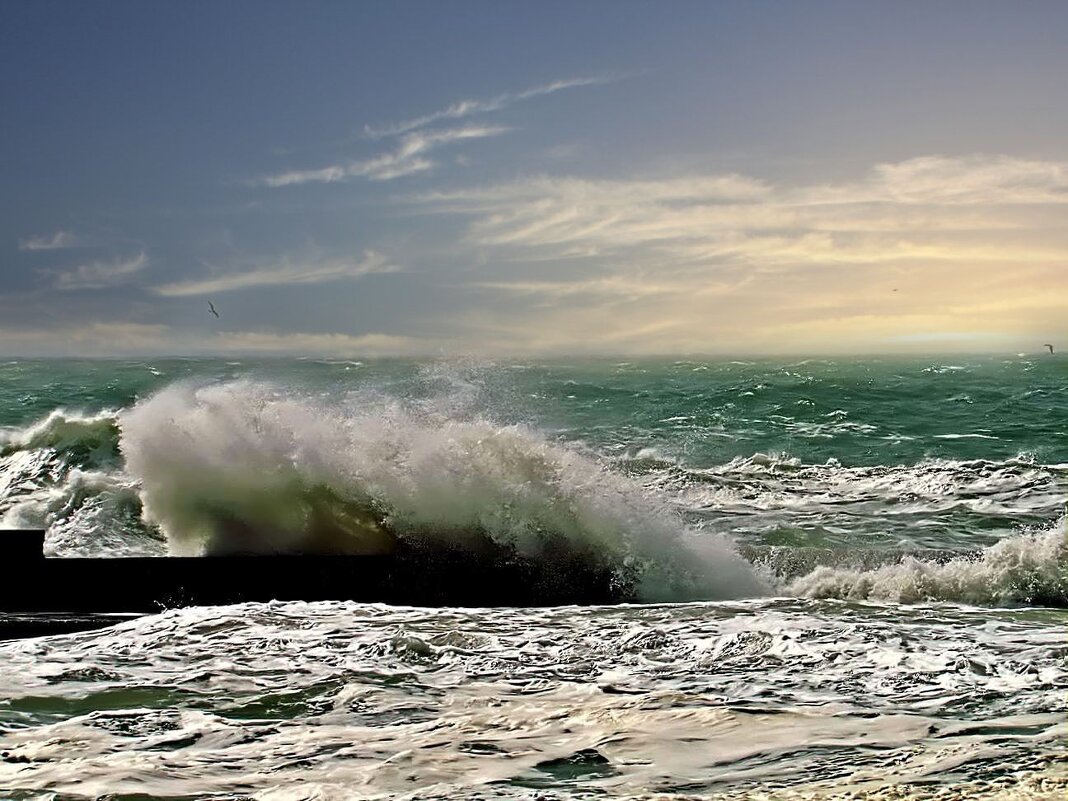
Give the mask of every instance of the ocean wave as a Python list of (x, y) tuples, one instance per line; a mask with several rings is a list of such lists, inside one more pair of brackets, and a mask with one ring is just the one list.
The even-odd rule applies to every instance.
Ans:
[(962, 460), (931, 458), (909, 465), (845, 466), (833, 458), (822, 464), (807, 464), (789, 454), (756, 454), (709, 468), (688, 468), (666, 461), (641, 465), (652, 472), (647, 480), (650, 486), (672, 493), (682, 507), (693, 510), (712, 508), (724, 511), (804, 510), (850, 506), (877, 506), (884, 514), (897, 515), (922, 511), (929, 513), (960, 507), (986, 515), (1046, 514), (1052, 518), (1063, 508), (1068, 477), (1068, 465), (1039, 463), (1027, 453), (1006, 460)]
[(54, 410), (42, 419), (22, 428), (13, 427), (0, 429), (0, 457), (7, 457), (19, 452), (48, 449), (66, 458), (82, 464), (98, 466), (114, 464), (122, 460), (118, 448), (117, 412), (108, 410), (93, 414), (84, 414), (60, 408)]
[(790, 595), (819, 599), (870, 600), (906, 603), (931, 602), (955, 602), (982, 606), (1033, 605), (1068, 607), (1068, 545), (1065, 520), (1048, 530), (1008, 537), (974, 554), (962, 555), (944, 562), (906, 555), (897, 563), (866, 570), (862, 569), (823, 566), (787, 584), (783, 589)]
[(63, 557), (86, 556), (155, 556), (164, 553), (163, 545), (157, 533), (141, 521), (141, 504), (137, 484), (121, 474), (73, 469), (66, 472), (60, 481), (30, 481), (23, 484), (20, 492), (0, 493), (0, 529), (46, 529), (45, 555)]
[(156, 555), (163, 551), (157, 533), (142, 523), (138, 484), (123, 473), (116, 412), (108, 411), (87, 415), (58, 408), (42, 419), (23, 427), (0, 430), (0, 529), (40, 528), (46, 530), (45, 552), (50, 556), (111, 556)]
[[(835, 460), (810, 465), (786, 454), (755, 454), (709, 468), (689, 468), (649, 446), (607, 463), (577, 446), (561, 446), (526, 426), (498, 424), (477, 411), (470, 383), (442, 382), (442, 394), (406, 402), (377, 391), (330, 399), (251, 381), (209, 385), (175, 384), (125, 411), (84, 414), (59, 409), (24, 428), (0, 430), (0, 527), (46, 527), (46, 548), (51, 555), (195, 554), (294, 551), (361, 553), (392, 552), (399, 542), (470, 548), (473, 554), (512, 552), (528, 559), (610, 568), (638, 586), (642, 600), (718, 599), (776, 593), (817, 598), (960, 602), (987, 605), (1034, 603), (1068, 605), (1063, 521), (1042, 533), (1005, 536), (1004, 528), (989, 527), (990, 547), (974, 551), (977, 532), (969, 530), (970, 547), (942, 538), (932, 549), (904, 534), (913, 514), (927, 530), (936, 513), (954, 509), (1017, 523), (1028, 516), (1049, 520), (1062, 513), (1068, 464), (1043, 465), (1027, 454), (1004, 460), (927, 459), (912, 465), (844, 466)], [(847, 547), (744, 546), (741, 554), (702, 519), (695, 528), (680, 520), (679, 513), (704, 511), (732, 520), (732, 529), (845, 515), (852, 520)], [(872, 547), (856, 516), (882, 525), (896, 541), (895, 547)]]
[(529, 559), (557, 558), (561, 550), (614, 567), (635, 584), (642, 599), (726, 598), (760, 594), (765, 588), (747, 563), (722, 539), (696, 536), (665, 506), (633, 480), (610, 471), (590, 456), (548, 441), (523, 426), (500, 426), (480, 418), (457, 420), (379, 396), (356, 395), (334, 402), (248, 381), (206, 386), (175, 384), (120, 415), (121, 448), (129, 475), (140, 484), (145, 519), (165, 534), (171, 552), (181, 554), (299, 551), (359, 553), (389, 553), (399, 538), (475, 548), (485, 541)]

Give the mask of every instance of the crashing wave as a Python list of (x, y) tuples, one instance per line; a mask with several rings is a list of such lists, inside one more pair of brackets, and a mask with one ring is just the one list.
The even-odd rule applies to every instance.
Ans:
[(986, 606), (1027, 604), (1062, 607), (1068, 606), (1068, 545), (1064, 519), (1054, 527), (1046, 531), (1008, 537), (972, 555), (962, 555), (944, 562), (905, 556), (900, 562), (869, 569), (823, 566), (787, 584), (784, 589), (789, 594), (803, 597), (885, 601), (905, 603), (932, 602), (952, 602)]
[(686, 510), (705, 507), (728, 513), (777, 508), (794, 517), (812, 507), (879, 504), (891, 530), (903, 511), (964, 507), (989, 515), (1045, 514), (1062, 504), (1066, 465), (1042, 465), (1026, 455), (1004, 461), (931, 459), (912, 466), (844, 467), (836, 462), (809, 466), (790, 456), (758, 454), (709, 469), (686, 469), (650, 449), (636, 454), (643, 470), (614, 472), (588, 453), (548, 441), (527, 427), (497, 425), (448, 395), (445, 402), (404, 403), (382, 394), (359, 393), (333, 402), (248, 381), (209, 386), (175, 385), (121, 413), (78, 414), (59, 409), (25, 428), (0, 430), (0, 527), (47, 527), (50, 555), (196, 554), (242, 552), (388, 553), (415, 544), (493, 554), (512, 553), (543, 564), (582, 563), (636, 581), (642, 600), (715, 599), (777, 593), (804, 597), (911, 602), (945, 601), (983, 605), (1044, 604), (1068, 607), (1068, 571), (1063, 521), (1047, 531), (1004, 538), (980, 552), (887, 548), (745, 547), (741, 557), (725, 539), (686, 527), (668, 505)]
[(850, 550), (877, 547), (911, 551), (943, 549), (968, 550), (991, 545), (1019, 527), (1044, 528), (1062, 515), (1068, 484), (1068, 464), (1043, 464), (1026, 452), (1007, 459), (955, 460), (929, 457), (912, 464), (882, 465), (844, 465), (833, 459), (815, 465), (785, 454), (757, 454), (714, 466), (696, 468), (665, 462), (648, 465), (637, 471), (649, 489), (671, 499), (684, 518), (749, 545), (782, 545)]
[(140, 482), (145, 518), (163, 532), (173, 553), (286, 552), (389, 553), (401, 539), (478, 550), (480, 544), (502, 547), (526, 559), (557, 559), (562, 552), (613, 567), (636, 585), (639, 597), (646, 600), (726, 598), (758, 594), (765, 589), (746, 561), (725, 541), (705, 538), (699, 547), (690, 547), (697, 536), (631, 479), (610, 472), (590, 457), (545, 440), (523, 426), (498, 426), (480, 418), (457, 420), (379, 397), (355, 395), (346, 401), (331, 403), (248, 381), (208, 386), (174, 385), (120, 415), (121, 445), (128, 473)]
[(138, 488), (123, 472), (116, 413), (81, 414), (59, 409), (27, 427), (0, 430), (0, 528), (38, 528), (47, 530), (45, 550), (49, 556), (154, 555), (162, 551), (158, 536), (141, 522)]
[(44, 418), (24, 428), (12, 428), (0, 429), (0, 457), (7, 457), (17, 453), (43, 449), (49, 450), (83, 466), (100, 466), (116, 464), (119, 460), (117, 417), (115, 411), (104, 411), (90, 415), (81, 414), (63, 409), (55, 409)]
[(681, 501), (692, 507), (715, 506), (722, 508), (793, 509), (829, 504), (880, 502), (892, 506), (908, 505), (929, 510), (960, 506), (988, 513), (1016, 513), (1058, 508), (1063, 503), (1065, 483), (1068, 479), (1068, 464), (1042, 465), (1030, 453), (999, 461), (979, 459), (961, 460), (930, 458), (913, 465), (844, 466), (833, 458), (824, 464), (807, 464), (787, 454), (757, 454), (747, 457), (738, 457), (725, 464), (703, 469), (683, 469), (669, 463), (655, 465), (663, 471), (655, 480), (659, 486), (676, 488)]

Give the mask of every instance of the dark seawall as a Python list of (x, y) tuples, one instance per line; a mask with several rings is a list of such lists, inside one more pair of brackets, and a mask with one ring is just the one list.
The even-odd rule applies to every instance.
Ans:
[(0, 531), (7, 576), (0, 586), (0, 613), (152, 613), (166, 608), (271, 601), (355, 601), (421, 606), (537, 606), (616, 603), (632, 600), (632, 588), (611, 569), (586, 554), (547, 551), (537, 559), (522, 557), (503, 547), (440, 547), (417, 543), (400, 545), (393, 554), (368, 556), (310, 554), (228, 555), (189, 557), (45, 558), (42, 552), (44, 533), (40, 531)]

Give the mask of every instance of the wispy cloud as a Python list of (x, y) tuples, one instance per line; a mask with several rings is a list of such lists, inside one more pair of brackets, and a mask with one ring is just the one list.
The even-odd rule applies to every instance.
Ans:
[(432, 169), (437, 163), (426, 156), (434, 149), (461, 141), (497, 136), (510, 130), (500, 126), (469, 126), (460, 128), (423, 132), (410, 132), (402, 137), (397, 148), (367, 160), (355, 161), (308, 170), (295, 170), (264, 177), (257, 181), (260, 185), (275, 188), (311, 183), (333, 183), (361, 177), (377, 181), (385, 181)]
[(372, 138), (379, 138), (403, 134), (443, 120), (453, 120), (465, 118), (473, 115), (494, 112), (524, 101), (574, 88), (606, 84), (618, 80), (618, 76), (590, 76), (564, 79), (533, 87), (517, 92), (505, 92), (489, 98), (461, 100), (439, 110), (407, 120), (378, 127), (369, 126), (365, 128), (366, 135)]
[(1031, 161), (1003, 157), (925, 158), (875, 166), (862, 180), (836, 185), (775, 185), (739, 174), (647, 180), (591, 180), (543, 177), (480, 188), (415, 196), (413, 201), (435, 212), (460, 214), (471, 218), (465, 237), (470, 246), (498, 251), (513, 260), (593, 259), (616, 271), (637, 265), (700, 266), (744, 263), (750, 267), (767, 268), (804, 264), (951, 261), (988, 262), (1010, 260), (1051, 263), (1068, 258), (1068, 241), (1055, 233), (1068, 197), (1068, 164)]
[(870, 185), (877, 192), (884, 191), (889, 199), (904, 203), (985, 204), (1068, 203), (1068, 163), (1020, 159), (1004, 155), (994, 156), (976, 155), (964, 158), (948, 158), (936, 156), (919, 157), (901, 162), (877, 165)]
[(43, 251), (63, 249), (75, 247), (80, 244), (80, 239), (70, 231), (59, 230), (49, 236), (35, 236), (20, 240), (18, 246), (20, 251)]
[(496, 281), (476, 282), (470, 286), (514, 295), (545, 296), (552, 302), (572, 296), (580, 296), (585, 295), (607, 297), (617, 296), (621, 298), (636, 299), (658, 295), (675, 293), (676, 288), (669, 283), (658, 283), (655, 276), (644, 276), (640, 275), (616, 275), (584, 280), (558, 281)]
[(308, 262), (288, 260), (270, 266), (223, 273), (206, 279), (171, 283), (156, 287), (153, 291), (158, 295), (168, 297), (184, 297), (217, 294), (256, 287), (290, 285), (308, 285), (356, 279), (369, 275), (399, 272), (400, 268), (387, 262), (383, 255), (367, 250), (361, 260), (333, 259)]
[(53, 273), (55, 288), (62, 290), (96, 289), (110, 287), (126, 283), (143, 269), (148, 262), (146, 254), (142, 252), (130, 258), (111, 261), (95, 261), (79, 265), (72, 269)]
[(1041, 343), (1061, 328), (1068, 283), (1068, 234), (1062, 223), (1068, 202), (1068, 164), (999, 156), (925, 157), (874, 166), (854, 180), (834, 183), (779, 183), (737, 174), (610, 180), (543, 176), (447, 192), (426, 193), (409, 197), (415, 208), (461, 217), (468, 262), (479, 266), (468, 286), (478, 301), (453, 315), (457, 340), (490, 343), (503, 351), (664, 353), (701, 352), (866, 351), (901, 347), (900, 335), (915, 331), (966, 333), (953, 345), (965, 350), (991, 347), (991, 333), (1001, 345), (1024, 349), (1029, 338)]
[(609, 83), (618, 80), (618, 76), (592, 76), (565, 79), (515, 92), (503, 93), (490, 98), (460, 101), (437, 111), (404, 121), (376, 128), (368, 127), (364, 131), (371, 138), (399, 137), (397, 146), (392, 150), (364, 160), (356, 160), (303, 170), (291, 170), (262, 177), (252, 182), (258, 185), (275, 188), (314, 183), (333, 183), (359, 178), (375, 181), (386, 181), (434, 169), (438, 163), (428, 156), (436, 148), (463, 141), (498, 136), (511, 130), (504, 126), (476, 125), (434, 130), (422, 130), (444, 120), (457, 120), (501, 110), (514, 104), (573, 88)]

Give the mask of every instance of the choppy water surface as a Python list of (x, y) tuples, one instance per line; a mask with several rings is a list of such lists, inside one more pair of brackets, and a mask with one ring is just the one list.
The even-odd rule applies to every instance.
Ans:
[(645, 606), (547, 610), (423, 610), (349, 604), (275, 604), (175, 610), (96, 632), (0, 644), (0, 789), (17, 798), (123, 795), (164, 798), (529, 797), (797, 797), (854, 792), (882, 798), (1064, 798), (1068, 575), (1064, 523), (1068, 467), (1068, 363), (1056, 356), (948, 360), (480, 364), (385, 362), (11, 362), (0, 367), (0, 525), (46, 527), (53, 555), (198, 553), (229, 546), (235, 520), (260, 533), (264, 550), (307, 546), (376, 553), (397, 538), (483, 536), (535, 557), (548, 540), (596, 550), (610, 563), (641, 575)]

